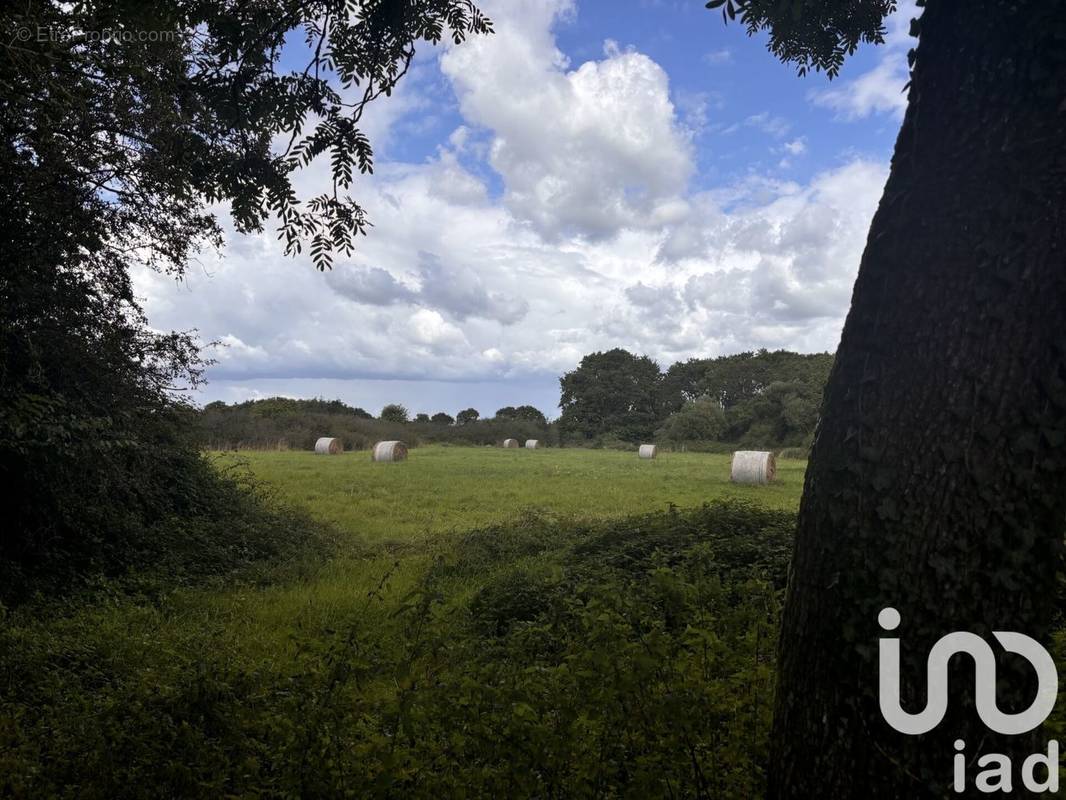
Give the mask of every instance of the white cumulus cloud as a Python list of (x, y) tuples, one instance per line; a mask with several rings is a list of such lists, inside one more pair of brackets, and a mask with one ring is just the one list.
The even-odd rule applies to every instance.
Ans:
[[(229, 231), (222, 255), (205, 254), (183, 284), (150, 272), (137, 273), (137, 286), (155, 328), (198, 329), (202, 340), (225, 342), (206, 397), (253, 398), (257, 392), (313, 395), (346, 391), (345, 399), (373, 410), (390, 399), (424, 411), (440, 410), (424, 396), (458, 398), (453, 384), (477, 388), (499, 405), (516, 404), (557, 395), (556, 377), (591, 351), (619, 346), (650, 354), (665, 366), (674, 360), (760, 347), (818, 350), (835, 348), (867, 232), (888, 170), (884, 164), (855, 158), (797, 183), (759, 174), (693, 191), (692, 129), (719, 111), (707, 98), (683, 95), (684, 111), (675, 107), (666, 72), (647, 55), (611, 42), (597, 59), (572, 66), (557, 48), (552, 30), (575, 12), (563, 0), (512, 0), (485, 4), (498, 33), (448, 50), (440, 59), (441, 79), (454, 90), (462, 118), (432, 158), (416, 164), (382, 161), (356, 192), (375, 225), (352, 258), (338, 258), (331, 273), (317, 273), (305, 261), (286, 258), (272, 232), (244, 237)], [(767, 113), (750, 116), (746, 124), (771, 136), (774, 152), (791, 158), (805, 154), (807, 139), (788, 135), (789, 121)], [(299, 178), (310, 186), (323, 177), (322, 167)], [(403, 129), (403, 119), (386, 113), (392, 131)], [(520, 386), (512, 396), (491, 386)], [(422, 108), (418, 96), (407, 97), (407, 107)]]
[(442, 68), (455, 87), (464, 117), (492, 132), (489, 161), (505, 180), (505, 204), (518, 220), (530, 223), (542, 236), (551, 237), (574, 233), (597, 237), (610, 236), (623, 227), (640, 225), (659, 203), (683, 193), (692, 170), (690, 144), (676, 116), (665, 71), (647, 56), (607, 41), (603, 60), (587, 62), (572, 70), (547, 30), (535, 30), (572, 10), (568, 3), (518, 1), (487, 6), (497, 25), (497, 34), (450, 50), (442, 60)]

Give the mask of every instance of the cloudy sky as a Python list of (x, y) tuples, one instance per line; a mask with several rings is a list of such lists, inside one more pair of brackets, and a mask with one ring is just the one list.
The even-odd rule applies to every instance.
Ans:
[[(221, 255), (204, 254), (181, 281), (140, 272), (136, 286), (155, 328), (197, 330), (204, 341), (221, 341), (200, 400), (238, 401), (275, 395), (338, 398), (376, 413), (387, 402), (403, 402), (413, 413), (532, 404), (557, 417), (558, 377), (588, 353), (618, 346), (654, 357), (663, 368), (680, 359), (720, 355), (764, 347), (812, 352), (835, 349), (871, 216), (878, 202), (904, 104), (909, 4), (889, 22), (889, 42), (861, 50), (831, 84), (822, 74), (799, 78), (735, 24), (727, 26), (699, 0), (484, 0), (497, 32), (458, 47), (424, 48), (399, 93), (369, 110), (365, 120), (377, 157), (375, 176), (357, 181), (351, 194), (367, 208), (374, 226), (353, 255), (322, 275), (304, 258), (286, 258), (271, 231), (257, 237), (230, 233)], [(325, 179), (324, 163), (299, 178), (305, 196)]]

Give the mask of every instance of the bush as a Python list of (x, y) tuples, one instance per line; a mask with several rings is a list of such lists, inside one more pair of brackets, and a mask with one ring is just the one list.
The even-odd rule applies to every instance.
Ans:
[(524, 566), (506, 570), (489, 581), (473, 598), (470, 604), (470, 613), (477, 629), (491, 636), (502, 636), (510, 632), (515, 624), (532, 622), (547, 611), (551, 602), (551, 594), (558, 582), (558, 576), (544, 567), (536, 568)]
[(123, 471), (132, 484), (103, 499), (88, 495), (77, 483), (70, 490), (79, 494), (84, 505), (71, 504), (81, 515), (68, 523), (81, 534), (77, 539), (59, 539), (21, 559), (0, 560), (0, 602), (17, 604), (32, 594), (70, 593), (119, 577), (128, 586), (176, 586), (223, 576), (274, 574), (278, 565), (320, 560), (334, 548), (334, 533), (304, 512), (281, 504), (247, 473), (235, 467), (221, 473), (198, 452), (179, 450), (144, 455)]
[(717, 440), (726, 428), (726, 415), (717, 401), (707, 397), (702, 397), (684, 404), (681, 409), (667, 417), (662, 426), (656, 433), (657, 438), (679, 445), (689, 442), (708, 442)]
[(593, 448), (632, 452), (636, 450), (638, 445), (632, 442), (624, 440), (614, 435), (608, 434), (583, 442), (580, 442), (580, 446)]
[(370, 796), (385, 798), (494, 797), (758, 797), (767, 754), (778, 603), (791, 541), (792, 516), (733, 503), (580, 526), (541, 513), (459, 538), (396, 608), (387, 627), (369, 625), (366, 610), (324, 632), (296, 629), (294, 662), (239, 662), (198, 623), (168, 640), (157, 636), (147, 608), (144, 640), (132, 649), (107, 638), (114, 609), (103, 607), (44, 627), (37, 612), (19, 611), (0, 626), (0, 795), (105, 797)]

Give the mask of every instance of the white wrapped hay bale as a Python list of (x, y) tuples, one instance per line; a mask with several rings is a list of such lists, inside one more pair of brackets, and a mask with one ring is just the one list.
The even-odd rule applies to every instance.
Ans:
[(656, 458), (657, 452), (657, 447), (653, 444), (641, 444), (639, 447), (639, 458), (644, 459), (652, 459)]
[(372, 455), (373, 462), (393, 462), (402, 461), (407, 458), (408, 450), (406, 444), (400, 441), (383, 441), (375, 444)]
[(776, 463), (774, 453), (765, 451), (736, 451), (733, 455), (731, 473), (732, 482), (741, 484), (758, 485), (766, 484), (774, 480), (776, 469)]
[(317, 454), (331, 454), (329, 455), (340, 454), (343, 450), (343, 446), (339, 438), (321, 437), (315, 442), (314, 452)]
[(540, 446), (539, 440), (531, 439), (525, 441), (525, 449), (538, 449)]
[(519, 448), (520, 446), (519, 441), (513, 438), (505, 439), (502, 446), (505, 448)]

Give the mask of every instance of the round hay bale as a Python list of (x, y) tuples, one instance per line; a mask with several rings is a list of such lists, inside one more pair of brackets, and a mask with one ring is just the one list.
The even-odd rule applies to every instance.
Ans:
[(753, 485), (764, 485), (774, 480), (776, 471), (776, 461), (773, 453), (765, 451), (736, 451), (733, 455), (731, 471), (731, 479), (733, 483)]
[(332, 455), (339, 454), (343, 451), (343, 446), (340, 439), (329, 437), (321, 437), (315, 442), (314, 452), (317, 454), (328, 454)]
[(652, 459), (656, 458), (657, 452), (657, 447), (653, 444), (641, 444), (638, 453), (640, 459)]
[(406, 460), (408, 453), (408, 449), (405, 443), (401, 441), (383, 441), (376, 444), (373, 449), (372, 456), (372, 461), (377, 462), (394, 462)]
[(525, 449), (538, 449), (540, 446), (539, 440), (531, 439), (525, 441)]
[(519, 441), (513, 438), (508, 438), (503, 441), (503, 448), (519, 448), (520, 446)]

